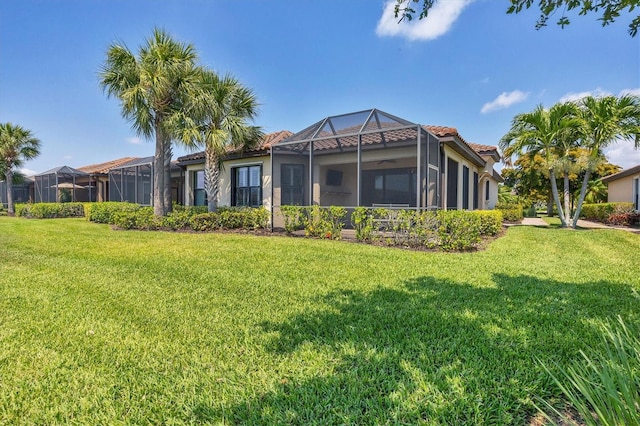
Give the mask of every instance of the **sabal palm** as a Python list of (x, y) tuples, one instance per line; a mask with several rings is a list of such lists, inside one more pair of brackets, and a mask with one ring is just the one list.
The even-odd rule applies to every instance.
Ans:
[(40, 140), (34, 137), (31, 131), (20, 126), (9, 123), (0, 124), (0, 167), (3, 171), (7, 189), (7, 194), (8, 214), (13, 215), (15, 211), (14, 207), (12, 187), (14, 171), (15, 168), (23, 164), (23, 161), (32, 159), (39, 155), (40, 151)]
[(149, 138), (155, 136), (154, 174), (153, 185), (154, 212), (158, 215), (164, 215), (171, 209), (170, 186), (170, 166), (172, 151), (172, 140), (176, 129), (168, 125), (172, 116), (182, 110), (197, 86), (199, 74), (197, 64), (197, 55), (193, 46), (175, 41), (165, 32), (156, 28), (152, 35), (139, 50), (136, 57), (124, 44), (115, 43), (108, 48), (107, 57), (100, 74), (100, 83), (109, 95), (120, 99), (123, 117), (131, 123), (137, 134)]
[(589, 152), (589, 160), (583, 180), (576, 210), (572, 222), (572, 227), (576, 226), (588, 188), (589, 179), (594, 168), (603, 157), (603, 150), (614, 142), (625, 140), (633, 140), (636, 149), (640, 148), (640, 96), (627, 96), (617, 97), (613, 96), (597, 97), (589, 96), (582, 99), (578, 104), (580, 108), (580, 116), (582, 120), (582, 144)]
[(252, 90), (244, 86), (235, 78), (229, 75), (220, 78), (215, 72), (208, 70), (201, 70), (200, 94), (195, 98), (192, 117), (196, 117), (199, 133), (198, 138), (205, 147), (205, 191), (208, 197), (208, 211), (216, 211), (219, 191), (219, 178), (222, 158), (231, 151), (247, 149), (257, 144), (263, 135), (260, 128), (250, 124), (257, 116), (259, 104), (256, 96)]
[(562, 158), (573, 144), (572, 140), (581, 122), (575, 118), (577, 107), (569, 103), (561, 103), (546, 109), (540, 104), (532, 112), (519, 114), (512, 121), (511, 128), (507, 134), (502, 137), (499, 145), (508, 163), (513, 155), (531, 155), (540, 154), (545, 160), (549, 173), (549, 178), (555, 203), (563, 226), (567, 226), (567, 220), (559, 198), (555, 170), (558, 164), (558, 159)]

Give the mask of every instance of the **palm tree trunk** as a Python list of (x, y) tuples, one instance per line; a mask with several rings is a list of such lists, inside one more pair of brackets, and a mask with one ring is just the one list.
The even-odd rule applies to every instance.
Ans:
[(153, 170), (153, 200), (154, 214), (157, 216), (165, 216), (164, 189), (164, 180), (165, 176), (164, 174), (165, 152), (163, 138), (164, 140), (163, 134), (160, 128), (159, 122), (156, 118), (155, 132), (156, 142)]
[(5, 181), (7, 189), (7, 212), (9, 216), (14, 216), (15, 214), (13, 196), (12, 184), (13, 180), (13, 172), (11, 168), (7, 167), (5, 174)]
[(172, 149), (172, 143), (170, 138), (166, 138), (164, 142), (165, 143), (164, 152), (164, 162), (163, 166), (164, 180), (164, 186), (163, 190), (164, 194), (164, 213), (165, 215), (172, 210), (171, 183), (171, 171)]
[(588, 183), (590, 178), (591, 170), (587, 167), (583, 180), (581, 189), (580, 194), (574, 215), (572, 223), (572, 227), (575, 228), (577, 227), (577, 223), (580, 216), (581, 211), (584, 200), (585, 199), (588, 187)]
[(550, 171), (550, 179), (552, 188), (552, 192), (558, 211), (558, 215), (561, 221), (562, 227), (568, 226), (565, 220), (564, 213), (560, 200), (556, 180), (555, 173), (552, 168)]
[(568, 171), (564, 171), (563, 175), (564, 187), (563, 191), (564, 205), (564, 215), (565, 217), (563, 222), (565, 227), (568, 226), (571, 219), (570, 200), (569, 175)]
[(205, 191), (207, 195), (208, 203), (208, 212), (217, 212), (217, 202), (219, 190), (219, 178), (220, 170), (218, 157), (213, 149), (207, 147), (205, 151), (205, 169), (204, 173), (205, 179)]

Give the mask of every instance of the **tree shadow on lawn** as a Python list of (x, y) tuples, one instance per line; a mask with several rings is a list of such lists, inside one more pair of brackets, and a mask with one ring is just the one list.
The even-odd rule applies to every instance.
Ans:
[(420, 423), (449, 424), (524, 424), (534, 411), (530, 401), (536, 396), (549, 397), (557, 394), (553, 383), (535, 359), (564, 364), (590, 341), (594, 342), (598, 337), (592, 320), (610, 318), (617, 315), (636, 320), (637, 299), (631, 286), (606, 282), (575, 284), (524, 276), (496, 274), (493, 278), (495, 287), (482, 287), (425, 277), (406, 282), (401, 288), (380, 288), (371, 292), (339, 291), (324, 296), (320, 304), (326, 309), (305, 312), (285, 322), (263, 324), (264, 331), (273, 336), (266, 347), (285, 362), (293, 357), (313, 362), (315, 354), (327, 362), (326, 374), (306, 376), (304, 361), (273, 379), (275, 390), (223, 409), (202, 404), (194, 408), (193, 415), (197, 421), (223, 421), (246, 424), (414, 424)]

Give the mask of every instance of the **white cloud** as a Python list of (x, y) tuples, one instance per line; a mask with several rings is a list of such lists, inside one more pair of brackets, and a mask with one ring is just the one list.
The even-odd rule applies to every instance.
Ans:
[(629, 89), (624, 89), (620, 91), (619, 96), (627, 95), (640, 96), (640, 88), (631, 88)]
[(73, 157), (70, 155), (66, 155), (62, 157), (64, 160), (71, 160)]
[(604, 150), (606, 156), (610, 163), (618, 165), (625, 169), (635, 166), (640, 164), (640, 150), (636, 150), (634, 147), (633, 141), (622, 141)]
[(37, 174), (37, 172), (33, 170), (26, 168), (23, 168), (19, 169), (20, 174), (21, 173), (25, 176), (33, 176)]
[(504, 92), (499, 95), (496, 99), (490, 102), (484, 104), (481, 109), (481, 113), (485, 114), (491, 112), (502, 109), (505, 109), (517, 103), (523, 102), (529, 96), (529, 92), (523, 92), (519, 90), (515, 90), (511, 92)]
[(568, 93), (563, 96), (559, 99), (559, 102), (572, 102), (577, 101), (585, 97), (590, 96), (597, 97), (613, 95), (611, 93), (602, 89), (598, 87), (595, 90), (572, 93)]
[(126, 139), (128, 143), (137, 145), (138, 144), (142, 144), (142, 139), (136, 136), (134, 137), (130, 137)]
[[(376, 29), (377, 36), (399, 36), (404, 37), (412, 41), (419, 40), (433, 40), (443, 35), (449, 31), (463, 10), (465, 8), (476, 0), (449, 0), (437, 2), (429, 12), (427, 18), (420, 20), (415, 17), (412, 21), (408, 22), (406, 20), (399, 23), (399, 18), (394, 17), (394, 8), (396, 4), (396, 0), (389, 0), (385, 5), (383, 12)], [(422, 2), (412, 4), (413, 8), (419, 13)]]

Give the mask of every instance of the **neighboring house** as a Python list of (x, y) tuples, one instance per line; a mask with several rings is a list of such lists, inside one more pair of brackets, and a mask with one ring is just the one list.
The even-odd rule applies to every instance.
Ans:
[[(15, 183), (12, 185), (13, 199), (14, 203), (24, 203), (28, 202), (34, 198), (33, 190), (34, 186), (33, 178), (29, 177), (24, 177), (23, 181), (19, 183)], [(7, 190), (5, 181), (0, 181), (0, 205), (7, 207), (8, 202), (7, 197)]]
[[(293, 134), (289, 131), (283, 130), (265, 135), (256, 147), (240, 152), (230, 151), (224, 159), (219, 181), (220, 197), (218, 201), (220, 206), (242, 206), (257, 207), (262, 206), (271, 210), (271, 161), (270, 148)], [(177, 164), (184, 169), (184, 199), (185, 205), (203, 206), (208, 204), (204, 187), (204, 169), (205, 159), (204, 152), (198, 152), (177, 158)]]
[[(149, 157), (137, 158), (114, 167), (110, 168), (108, 172), (108, 191), (109, 201), (131, 202), (147, 206), (153, 205), (153, 166), (154, 156)], [(172, 162), (171, 167), (171, 200), (176, 203), (183, 204), (184, 184), (183, 169), (178, 166), (177, 162)]]
[(124, 164), (128, 163), (137, 159), (137, 157), (125, 157), (106, 162), (79, 167), (78, 170), (88, 174), (86, 186), (93, 188), (90, 201), (99, 201), (97, 202), (109, 201), (109, 171)]
[(608, 185), (608, 202), (630, 202), (634, 203), (635, 210), (640, 211), (640, 164), (633, 167), (626, 169), (614, 174), (602, 178), (602, 182)]
[[(276, 213), (281, 205), (337, 205), (351, 208), (363, 206), (417, 207), (427, 209), (492, 209), (497, 202), (498, 184), (502, 179), (493, 169), (493, 165), (500, 160), (496, 147), (467, 143), (453, 127), (422, 126), (377, 110), (373, 109), (349, 114), (328, 117), (295, 134), (285, 131), (267, 134), (258, 147), (241, 153), (233, 152), (225, 157), (220, 178), (220, 206), (262, 206)], [(178, 164), (185, 169), (185, 204), (190, 205), (205, 205), (204, 182), (204, 152), (178, 157)]]

